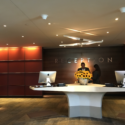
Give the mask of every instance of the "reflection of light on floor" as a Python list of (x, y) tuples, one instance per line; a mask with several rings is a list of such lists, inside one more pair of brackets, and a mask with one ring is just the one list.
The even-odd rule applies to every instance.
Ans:
[(6, 110), (5, 109), (4, 107), (0, 107), (0, 111), (2, 110)]

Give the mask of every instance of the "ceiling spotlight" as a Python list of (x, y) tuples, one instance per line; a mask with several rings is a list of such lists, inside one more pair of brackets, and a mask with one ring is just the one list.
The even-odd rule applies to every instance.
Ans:
[(24, 38), (24, 36), (21, 37)]
[(100, 44), (97, 45), (100, 46)]
[(120, 9), (121, 13), (125, 13), (125, 7), (121, 7)]
[(33, 44), (35, 44), (34, 42)]
[(51, 23), (48, 23), (48, 25), (51, 25)]
[(108, 31), (107, 33), (109, 33)]
[(116, 22), (119, 18), (115, 18)]
[(48, 15), (46, 14), (42, 14), (41, 16), (45, 21), (47, 19)]
[(63, 43), (63, 41), (60, 42)]
[(10, 45), (8, 43), (5, 45)]
[(7, 27), (7, 25), (3, 25), (3, 27)]
[(58, 34), (55, 35), (58, 36)]

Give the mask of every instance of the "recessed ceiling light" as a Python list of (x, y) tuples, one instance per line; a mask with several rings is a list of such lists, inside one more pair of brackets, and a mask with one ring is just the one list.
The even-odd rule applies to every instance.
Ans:
[(100, 46), (100, 44), (97, 45)]
[(33, 44), (35, 44), (34, 42)]
[(55, 35), (58, 36), (58, 34)]
[(7, 25), (3, 25), (3, 27), (7, 27)]
[(60, 42), (63, 43), (63, 41)]
[(23, 35), (22, 38), (24, 37)]
[(64, 47), (66, 47), (65, 45)]
[(125, 7), (121, 7), (120, 9), (121, 13), (125, 13)]
[(41, 16), (45, 21), (47, 19), (48, 15), (46, 14), (42, 14)]
[(8, 43), (5, 45), (10, 45)]
[(48, 25), (51, 25), (51, 23), (48, 23)]
[(109, 33), (108, 31), (107, 33)]
[(119, 18), (115, 18), (116, 22)]

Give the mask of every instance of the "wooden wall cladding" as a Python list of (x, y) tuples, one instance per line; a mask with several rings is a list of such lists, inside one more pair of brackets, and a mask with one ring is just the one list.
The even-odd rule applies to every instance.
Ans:
[[(83, 62), (85, 62), (87, 68), (88, 66), (91, 72), (94, 70), (93, 66), (94, 64), (98, 64), (100, 66), (102, 74), (101, 77), (101, 82), (102, 84), (107, 83), (116, 83), (115, 74), (115, 70), (123, 70), (124, 68), (124, 64), (123, 53), (124, 47), (99, 47), (97, 48), (69, 48), (51, 49), (44, 49), (43, 52), (43, 70), (46, 71), (57, 71), (56, 83), (64, 82), (65, 83), (74, 83), (76, 80), (74, 76), (74, 72), (78, 70), (77, 69), (81, 67), (81, 58), (83, 58)], [(111, 61), (112, 59), (112, 63)], [(46, 93), (45, 91), (44, 93)], [(76, 62), (78, 63), (75, 63)]]
[(30, 85), (38, 85), (38, 81), (39, 71), (42, 71), (42, 47), (7, 47), (9, 48), (2, 47), (4, 48), (0, 48), (0, 80), (1, 78), (0, 87), (0, 96), (42, 96), (42, 92), (39, 92), (31, 90), (29, 88)]

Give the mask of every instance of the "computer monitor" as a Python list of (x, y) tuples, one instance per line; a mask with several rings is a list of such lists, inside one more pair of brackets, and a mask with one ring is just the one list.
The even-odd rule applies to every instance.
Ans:
[(48, 85), (46, 86), (51, 86), (51, 83), (54, 83), (56, 78), (56, 71), (40, 71), (39, 76), (38, 84), (39, 83), (46, 83)]
[(123, 83), (123, 86), (125, 86), (125, 71), (115, 71), (115, 74), (117, 83)]

